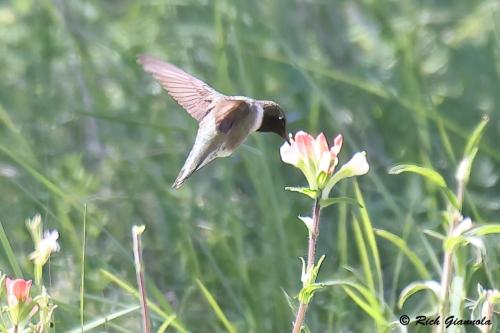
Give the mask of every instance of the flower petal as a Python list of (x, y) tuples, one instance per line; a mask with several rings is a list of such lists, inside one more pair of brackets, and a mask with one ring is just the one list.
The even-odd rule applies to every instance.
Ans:
[(319, 172), (323, 172), (327, 174), (330, 174), (331, 155), (328, 150), (324, 151), (321, 157), (319, 164)]
[(297, 166), (299, 160), (299, 156), (298, 151), (297, 151), (295, 142), (291, 141), (291, 145), (286, 142), (280, 147), (280, 153), (282, 161), (284, 162), (292, 165)]
[(327, 141), (325, 135), (322, 133), (320, 133), (315, 140), (314, 144), (315, 152), (316, 159), (320, 160), (319, 159), (323, 158), (323, 154), (326, 150), (327, 153), (329, 150)]
[(314, 158), (314, 147), (313, 149), (314, 143), (314, 138), (309, 134), (305, 132), (301, 131), (300, 131), (296, 133), (295, 137), (295, 141), (297, 145), (298, 152), (302, 155), (303, 158), (310, 160)]
[(334, 140), (334, 145), (330, 150), (331, 153), (333, 158), (335, 158), (339, 153), (341, 149), (343, 142), (343, 136), (340, 134), (336, 136)]

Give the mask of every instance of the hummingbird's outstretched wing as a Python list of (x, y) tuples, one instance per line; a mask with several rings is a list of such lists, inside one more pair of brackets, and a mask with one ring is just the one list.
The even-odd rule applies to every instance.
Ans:
[(143, 54), (138, 56), (138, 62), (143, 66), (144, 70), (152, 75), (178, 104), (182, 106), (189, 114), (199, 122), (203, 119), (208, 112), (213, 101), (224, 96), (202, 81), (187, 73), (173, 65), (152, 56)]

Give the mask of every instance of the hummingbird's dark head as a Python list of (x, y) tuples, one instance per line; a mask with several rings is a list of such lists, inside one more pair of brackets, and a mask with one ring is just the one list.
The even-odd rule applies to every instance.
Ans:
[(257, 131), (264, 132), (273, 132), (277, 134), (288, 142), (290, 141), (287, 134), (286, 125), (286, 118), (285, 114), (282, 109), (277, 103), (270, 101), (262, 101), (262, 106), (264, 111), (263, 118), (261, 126)]

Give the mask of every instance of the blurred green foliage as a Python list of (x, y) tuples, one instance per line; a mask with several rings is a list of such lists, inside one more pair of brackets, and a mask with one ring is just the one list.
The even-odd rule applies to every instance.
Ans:
[[(85, 322), (138, 305), (137, 300), (109, 280), (103, 269), (135, 286), (131, 244), (131, 226), (145, 223), (144, 252), (150, 296), (166, 313), (176, 313), (178, 322), (192, 333), (227, 330), (196, 283), (198, 278), (212, 295), (233, 327), (242, 332), (289, 332), (293, 316), (282, 290), (293, 296), (300, 290), (300, 263), (297, 258), (306, 252), (306, 230), (296, 216), (308, 214), (310, 204), (302, 196), (284, 191), (284, 187), (306, 185), (298, 172), (280, 161), (278, 152), (281, 142), (277, 136), (256, 133), (233, 157), (219, 160), (195, 174), (179, 192), (170, 188), (194, 139), (197, 124), (136, 64), (136, 54), (148, 53), (161, 57), (204, 79), (221, 92), (278, 101), (287, 111), (290, 131), (324, 132), (330, 138), (343, 132), (346, 144), (339, 158), (346, 162), (354, 151), (367, 150), (372, 172), (359, 181), (373, 225), (401, 236), (434, 277), (438, 276), (442, 250), (439, 242), (421, 232), (426, 228), (439, 231), (443, 199), (438, 190), (416, 176), (387, 176), (388, 166), (408, 161), (439, 170), (450, 184), (454, 184), (454, 172), (468, 135), (484, 113), (491, 119), (483, 138), (466, 195), (465, 213), (478, 223), (499, 221), (500, 111), (500, 3), (494, 0), (374, 1), (231, 1), (175, 0), (121, 1), (19, 0), (0, 3), (0, 219), (26, 278), (32, 275), (27, 256), (33, 249), (23, 221), (40, 211), (47, 227), (60, 229), (62, 251), (52, 257), (48, 284), (59, 305), (55, 315), (55, 331), (62, 332), (79, 326), (79, 284), (84, 203), (88, 205), (85, 296)], [(357, 274), (361, 266), (352, 229), (353, 206), (328, 208), (323, 215), (318, 253), (327, 255), (320, 274), (321, 279), (347, 278)], [(373, 332), (375, 323), (337, 287), (316, 295), (306, 320), (312, 332), (354, 331)], [(409, 283), (418, 279), (418, 274), (392, 245), (378, 238), (384, 281), (384, 297), (395, 314), (398, 293)], [(489, 289), (500, 286), (499, 243), (490, 240), (485, 264), (467, 280), (468, 295), (473, 296), (478, 282)], [(138, 311), (127, 314), (100, 327), (100, 331), (138, 332), (140, 323)], [(0, 270), (14, 274), (3, 248), (0, 254)], [(341, 183), (335, 194), (353, 196), (352, 182)], [(166, 319), (154, 313), (153, 323), (156, 328)], [(413, 302), (413, 313), (425, 307), (423, 302)]]

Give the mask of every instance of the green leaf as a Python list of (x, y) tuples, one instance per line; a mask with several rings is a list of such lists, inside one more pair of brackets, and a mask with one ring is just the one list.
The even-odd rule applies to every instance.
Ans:
[(0, 222), (0, 243), (1, 243), (4, 250), (13, 272), (15, 276), (19, 278), (23, 276), (20, 266), (10, 244), (9, 239), (6, 234), (1, 221)]
[(78, 333), (91, 331), (99, 327), (108, 323), (113, 320), (124, 316), (132, 312), (136, 311), (140, 309), (140, 305), (135, 305), (125, 309), (107, 314), (107, 315), (100, 316), (93, 320), (85, 324), (86, 325), (76, 327), (70, 330), (69, 333)]
[(490, 224), (488, 225), (484, 225), (474, 228), (467, 232), (468, 235), (481, 236), (491, 234), (500, 234), (500, 224)]
[(363, 310), (371, 317), (380, 325), (385, 326), (388, 324), (384, 317), (383, 312), (383, 307), (378, 301), (377, 297), (374, 293), (364, 286), (358, 283), (346, 280), (331, 280), (320, 283), (323, 287), (332, 286), (341, 286), (349, 297)]
[(464, 153), (464, 157), (470, 156), (470, 155), (474, 153), (478, 146), (485, 128), (490, 118), (486, 115), (484, 115), (479, 123), (472, 133), (466, 145), (466, 147)]
[(366, 284), (373, 293), (375, 293), (375, 286), (373, 274), (373, 270), (370, 264), (370, 260), (368, 255), (368, 251), (366, 246), (366, 242), (363, 237), (362, 232), (360, 227), (360, 223), (356, 217), (353, 217), (353, 224), (352, 222), (354, 232), (355, 240), (357, 247), (360, 261), (363, 268), (364, 275)]
[(377, 322), (377, 324), (382, 326), (384, 327), (388, 326), (388, 324), (385, 319), (383, 315), (380, 311), (380, 309), (369, 304), (362, 300), (350, 287), (344, 286), (343, 287), (343, 288), (347, 295), (364, 311)]
[(301, 281), (303, 282), (304, 286), (315, 283), (320, 268), (325, 258), (325, 255), (322, 255), (316, 264), (312, 267), (311, 271), (307, 272), (306, 271), (306, 264), (303, 258), (301, 256), (300, 260), (302, 261), (302, 270)]
[(466, 244), (466, 239), (461, 235), (457, 236), (453, 236), (447, 237), (444, 243), (444, 249), (447, 251), (452, 252), (454, 251), (456, 247), (461, 245)]
[(304, 285), (299, 293), (298, 297), (301, 303), (308, 304), (312, 298), (315, 292), (324, 286), (315, 283), (320, 268), (325, 258), (325, 255), (322, 255), (316, 264), (312, 268), (310, 272), (304, 273), (305, 267), (305, 261), (301, 258), (303, 264), (302, 273), (302, 277), (301, 279)]
[(216, 316), (217, 316), (224, 326), (228, 332), (232, 333), (236, 333), (237, 332), (235, 327), (228, 319), (222, 310), (213, 296), (209, 291), (199, 279), (195, 279), (198, 286), (202, 292), (205, 298), (214, 311)]
[(313, 199), (316, 199), (319, 195), (319, 191), (308, 188), (302, 187), (285, 187), (285, 190), (293, 192), (296, 192), (301, 193)]
[(159, 328), (158, 327), (157, 333), (164, 333), (166, 330), (171, 324), (175, 319), (176, 317), (177, 316), (173, 315), (169, 318), (171, 319), (166, 319)]
[(352, 198), (346, 197), (338, 197), (334, 198), (320, 199), (320, 204), (322, 208), (326, 208), (327, 207), (335, 204), (346, 203), (352, 205), (356, 205), (361, 208), (363, 208), (363, 206), (356, 200)]
[(436, 171), (430, 168), (423, 167), (415, 165), (407, 164), (400, 164), (402, 165), (397, 165), (391, 168), (389, 171), (390, 174), (399, 174), (405, 172), (410, 172), (418, 174), (425, 177), (427, 179), (440, 187), (448, 187), (443, 177)]
[(318, 261), (317, 264), (313, 266), (312, 273), (312, 282), (315, 282), (321, 266), (325, 258), (325, 255), (322, 255)]
[(387, 231), (379, 229), (375, 229), (375, 234), (387, 240), (397, 247), (410, 261), (423, 279), (429, 279), (431, 276), (424, 264), (419, 258), (412, 250), (408, 248), (406, 241), (398, 236), (391, 233)]
[(435, 281), (423, 281), (421, 282), (415, 282), (410, 284), (404, 288), (400, 295), (398, 302), (398, 308), (401, 309), (408, 298), (414, 294), (418, 292), (423, 290), (427, 290), (431, 291), (436, 300), (438, 300), (440, 296), (441, 292), (441, 287), (439, 283)]
[(308, 304), (314, 295), (315, 292), (325, 287), (321, 284), (316, 283), (312, 283), (305, 286), (301, 289), (299, 293), (298, 298), (301, 303)]
[(457, 198), (453, 192), (449, 189), (446, 187), (442, 187), (439, 189), (441, 189), (449, 201), (456, 209), (460, 210), (460, 205)]
[(433, 169), (409, 164), (402, 164), (392, 167), (389, 171), (390, 174), (399, 174), (405, 172), (409, 172), (418, 174), (426, 178), (433, 183), (438, 186), (447, 198), (448, 200), (455, 208), (460, 209), (460, 206), (457, 199), (455, 195), (447, 186), (446, 182), (440, 173), (434, 170)]
[[(140, 299), (140, 295), (138, 291), (132, 286), (122, 279), (114, 274), (104, 269), (100, 269), (100, 273), (107, 279), (118, 285), (120, 288), (134, 296), (135, 298)], [(175, 319), (175, 314), (169, 314), (157, 305), (148, 299), (147, 301), (148, 305), (151, 310), (159, 315), (165, 320), (169, 320), (173, 317), (171, 324), (178, 331), (183, 333), (187, 333), (188, 331), (180, 322), (176, 317)]]
[(368, 213), (364, 199), (363, 195), (356, 179), (354, 179), (354, 187), (356, 195), (357, 200), (363, 208), (359, 208), (362, 229), (367, 241), (369, 252), (374, 262), (376, 274), (377, 274), (379, 294), (383, 292), (383, 278), (381, 266), (381, 262), (379, 252), (377, 245), (372, 222)]
[(481, 265), (483, 261), (483, 258), (486, 254), (486, 249), (483, 241), (480, 237), (468, 236), (470, 237), (465, 237), (466, 242), (471, 245), (472, 245), (475, 250), (476, 259), (473, 266), (474, 270), (478, 269)]
[(478, 145), (485, 127), (488, 121), (488, 117), (484, 116), (482, 120), (475, 129), (472, 133), (467, 143), (464, 151), (464, 155), (457, 168), (456, 174), (455, 176), (458, 182), (464, 186), (468, 183), (472, 167), (473, 162), (478, 151)]
[(428, 235), (442, 241), (446, 238), (446, 236), (432, 230), (428, 229), (424, 229), (423, 232)]
[(281, 290), (287, 302), (287, 303), (291, 310), (293, 314), (295, 314), (297, 310), (297, 309), (294, 303), (293, 298), (289, 295), (288, 294), (282, 287)]

